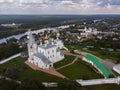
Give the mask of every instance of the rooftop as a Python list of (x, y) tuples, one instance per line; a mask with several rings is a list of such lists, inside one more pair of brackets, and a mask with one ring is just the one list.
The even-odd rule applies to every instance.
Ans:
[(45, 56), (40, 53), (37, 53), (33, 55), (41, 59), (44, 63), (48, 64), (52, 64), (51, 63)]
[(100, 70), (107, 79), (110, 75), (110, 72), (109, 71), (100, 61), (100, 60), (93, 56), (89, 54), (86, 54), (84, 57), (92, 62), (93, 62), (93, 63), (96, 67), (100, 69)]
[(47, 49), (52, 48), (57, 46), (55, 45), (49, 44), (48, 43), (46, 47), (45, 44), (43, 44), (38, 46), (38, 47), (45, 49)]

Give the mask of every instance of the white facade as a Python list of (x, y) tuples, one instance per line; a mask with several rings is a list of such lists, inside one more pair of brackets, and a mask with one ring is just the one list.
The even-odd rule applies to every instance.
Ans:
[(116, 65), (113, 67), (113, 70), (119, 74), (120, 74), (120, 64)]
[(28, 44), (28, 50), (29, 56), (28, 61), (31, 63), (36, 65), (41, 68), (46, 69), (50, 69), (48, 68), (53, 67), (53, 63), (57, 62), (64, 59), (64, 55), (61, 53), (60, 48), (61, 50), (64, 46), (62, 41), (57, 38), (57, 40), (49, 41), (51, 40), (46, 40), (44, 45), (43, 43), (42, 45), (42, 43), (39, 45), (36, 44), (31, 32), (28, 32), (29, 41)]
[(42, 44), (44, 45), (39, 45), (38, 48), (38, 53), (42, 53), (45, 57), (46, 55), (47, 60), (48, 58), (50, 62), (54, 63), (61, 60), (62, 59), (64, 59), (64, 56), (60, 51), (59, 47), (55, 46), (57, 45), (47, 44), (48, 45)]

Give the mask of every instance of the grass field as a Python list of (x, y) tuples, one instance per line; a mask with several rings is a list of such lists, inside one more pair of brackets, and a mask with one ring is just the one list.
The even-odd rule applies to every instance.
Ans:
[(67, 64), (71, 63), (75, 58), (75, 56), (65, 55), (65, 59), (54, 64), (54, 67), (57, 68), (58, 68)]
[(61, 81), (62, 79), (52, 75), (47, 74), (43, 72), (39, 71), (35, 70), (37, 71), (33, 70), (27, 66), (25, 67), (27, 68), (23, 68), (24, 62), (28, 59), (26, 58), (18, 57), (4, 64), (0, 65), (0, 73), (3, 74), (4, 74), (4, 71), (8, 68), (14, 67), (17, 68), (17, 69), (19, 73), (17, 79), (16, 77), (17, 80), (32, 79), (36, 79), (42, 81), (50, 82), (53, 81), (51, 82), (57, 81)]
[[(59, 78), (58, 77), (47, 74), (43, 72), (39, 71), (35, 70), (37, 71), (32, 70), (32, 69), (25, 65), (26, 67), (27, 68), (23, 68), (24, 62), (28, 59), (26, 58), (25, 58), (20, 57), (16, 58), (4, 64), (0, 65), (0, 73), (3, 74), (4, 74), (4, 72), (7, 68), (11, 68), (12, 67), (17, 68), (17, 69), (19, 72), (18, 77), (16, 78), (17, 80), (32, 79), (37, 79), (37, 80), (50, 82), (51, 81), (59, 81), (63, 80)], [(58, 71), (67, 77), (73, 80), (75, 79), (82, 78), (99, 78), (100, 76), (100, 75), (96, 73), (90, 68), (87, 65), (83, 64), (84, 63), (80, 60), (79, 59), (76, 63), (65, 68), (58, 70)], [(66, 56), (65, 55), (66, 59), (55, 64), (57, 68), (58, 67), (59, 67), (67, 64), (72, 62), (72, 60), (76, 57), (74, 56)]]
[[(30, 79), (35, 79), (45, 82), (59, 82), (63, 80), (64, 79), (59, 78), (55, 76), (50, 75), (40, 71), (35, 71), (30, 68), (27, 65), (26, 68), (23, 68), (23, 66), (24, 62), (28, 59), (26, 58), (19, 57), (17, 58), (16, 58), (4, 64), (0, 65), (0, 74), (3, 74), (6, 68), (15, 67), (16, 67), (19, 72), (19, 74), (17, 78), (15, 79), (19, 80)], [(83, 60), (78, 59), (78, 61), (72, 65), (69, 66), (65, 68), (58, 70), (60, 72), (64, 75), (68, 77), (69, 79), (73, 80), (78, 79), (82, 79), (80, 78), (86, 79), (99, 78), (102, 76), (98, 74), (93, 71), (90, 66), (89, 66), (82, 61)], [(83, 87), (81, 88), (86, 88), (83, 90), (119, 90), (120, 87), (116, 85), (112, 84), (108, 85), (101, 85), (89, 86)], [(47, 89), (50, 90), (58, 90), (55, 88), (50, 88), (52, 89)], [(66, 57), (72, 58), (74, 59), (75, 57), (70, 56), (70, 57), (68, 56)], [(69, 62), (65, 62), (63, 64), (67, 63)], [(61, 64), (60, 65), (61, 67)]]
[(86, 79), (93, 79), (102, 77), (102, 76), (93, 71), (93, 69), (84, 63), (82, 60), (78, 59), (78, 61), (73, 64), (69, 66), (58, 70), (58, 72), (62, 73), (64, 75), (70, 79), (74, 80), (79, 79), (83, 79), (81, 78)]

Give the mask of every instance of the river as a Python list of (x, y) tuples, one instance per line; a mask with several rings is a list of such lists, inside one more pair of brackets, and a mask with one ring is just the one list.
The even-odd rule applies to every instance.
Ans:
[[(74, 24), (70, 25), (65, 25), (57, 27), (51, 28), (45, 28), (33, 31), (31, 32), (33, 33), (37, 33), (41, 31), (48, 30), (53, 30), (59, 28), (63, 29), (68, 28), (71, 26), (74, 26)], [(6, 40), (7, 40), (14, 37), (15, 38), (19, 40), (20, 38), (26, 34), (27, 33), (21, 33), (23, 34), (18, 34), (14, 35), (4, 38), (0, 39), (0, 44), (4, 42), (6, 42)]]

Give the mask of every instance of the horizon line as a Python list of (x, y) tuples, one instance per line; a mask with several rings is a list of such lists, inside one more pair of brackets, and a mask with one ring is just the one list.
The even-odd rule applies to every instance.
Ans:
[(87, 15), (85, 16), (89, 15), (87, 16), (92, 15), (120, 15), (120, 14), (0, 14), (1, 15), (47, 15), (45, 16), (50, 15)]

